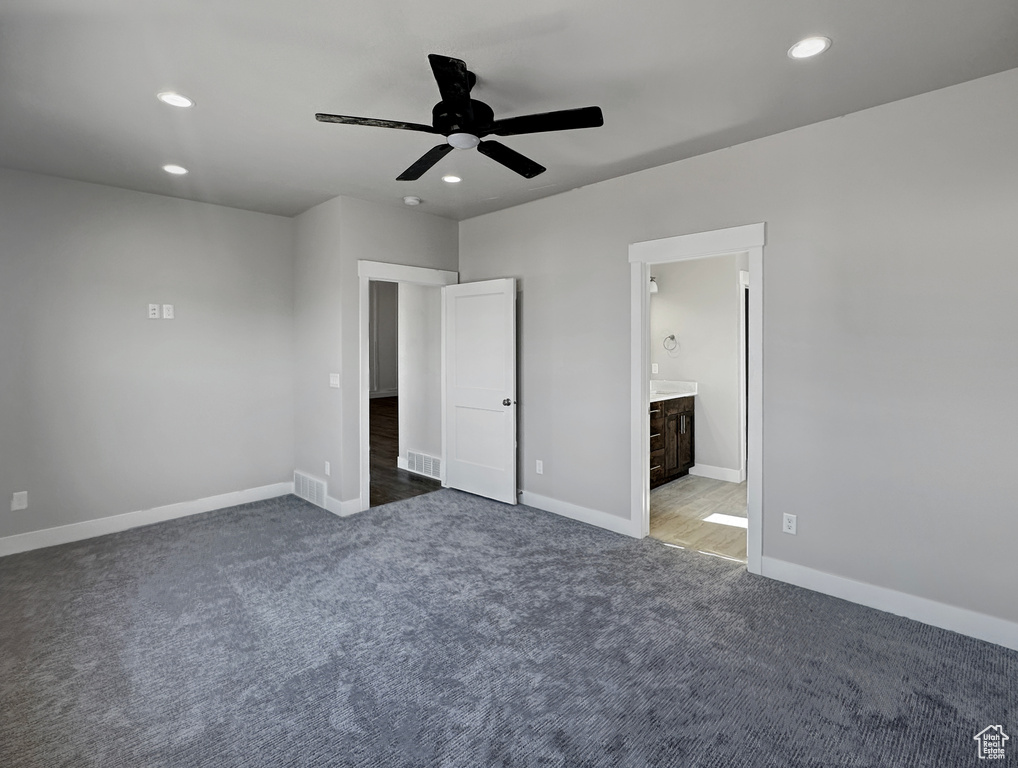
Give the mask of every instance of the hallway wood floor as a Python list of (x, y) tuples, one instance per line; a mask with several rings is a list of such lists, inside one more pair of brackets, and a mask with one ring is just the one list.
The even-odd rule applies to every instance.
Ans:
[(370, 451), (370, 506), (374, 507), (392, 502), (410, 498), (441, 489), (441, 482), (397, 468), (398, 446), (398, 397), (373, 398), (369, 401)]
[(716, 513), (742, 518), (747, 516), (746, 483), (733, 483), (689, 475), (651, 490), (650, 536), (667, 543), (746, 562), (746, 528), (705, 521), (704, 518)]

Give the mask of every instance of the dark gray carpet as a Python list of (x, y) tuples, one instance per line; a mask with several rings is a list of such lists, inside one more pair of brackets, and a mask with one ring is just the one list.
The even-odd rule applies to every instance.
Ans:
[(0, 766), (208, 767), (307, 766), (754, 766), (977, 766), (975, 733), (994, 723), (1015, 736), (1018, 653), (748, 574), (734, 563), (615, 535), (525, 507), (512, 508), (456, 492), (440, 491), (341, 520), (291, 496), (0, 559)]

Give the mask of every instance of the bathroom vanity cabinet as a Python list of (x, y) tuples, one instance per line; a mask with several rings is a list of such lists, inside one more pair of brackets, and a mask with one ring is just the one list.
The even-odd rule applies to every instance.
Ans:
[(680, 477), (686, 475), (695, 462), (694, 419), (694, 396), (682, 396), (650, 402), (650, 487), (652, 488)]

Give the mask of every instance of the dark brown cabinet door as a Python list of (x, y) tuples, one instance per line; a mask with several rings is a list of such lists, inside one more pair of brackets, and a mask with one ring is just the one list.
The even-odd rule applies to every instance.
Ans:
[(680, 419), (680, 414), (674, 413), (666, 413), (664, 421), (664, 475), (669, 477), (675, 474), (679, 469)]
[(679, 414), (677, 433), (677, 454), (676, 458), (678, 471), (686, 471), (694, 465), (694, 446), (693, 433), (694, 415), (692, 411)]

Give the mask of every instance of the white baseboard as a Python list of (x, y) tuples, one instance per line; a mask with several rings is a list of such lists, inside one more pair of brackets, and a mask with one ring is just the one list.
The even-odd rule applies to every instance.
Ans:
[(14, 535), (0, 538), (0, 556), (8, 555), (86, 539), (133, 528), (247, 503), (269, 499), (293, 493), (293, 482), (283, 482), (150, 509), (132, 512)]
[(636, 538), (641, 538), (639, 522), (635, 523), (631, 520), (589, 508), (550, 498), (526, 491), (520, 491), (520, 503), (618, 533)]
[(843, 599), (872, 608), (902, 616), (1012, 649), (1018, 651), (1018, 623), (1013, 622), (890, 589), (816, 570), (803, 566), (764, 556), (761, 565), (761, 572), (763, 576)]
[(361, 512), (361, 500), (357, 498), (345, 501), (338, 500), (330, 496), (326, 496), (326, 510), (339, 517), (346, 517)]
[(701, 464), (696, 464), (688, 470), (691, 475), (735, 483), (742, 483), (746, 478), (740, 470), (724, 468)]

